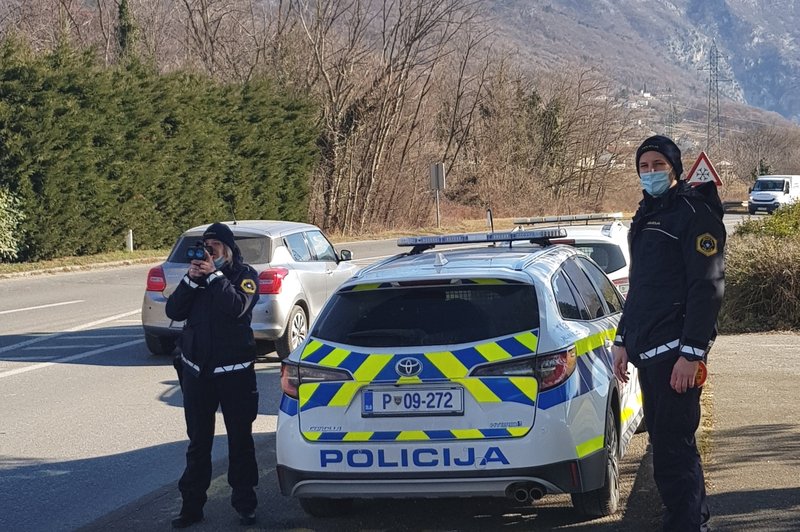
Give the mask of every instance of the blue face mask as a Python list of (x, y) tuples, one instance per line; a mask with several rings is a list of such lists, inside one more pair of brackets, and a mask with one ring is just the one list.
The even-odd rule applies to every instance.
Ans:
[(654, 197), (658, 197), (664, 194), (668, 190), (670, 183), (670, 176), (668, 171), (654, 171), (640, 174), (641, 186), (647, 193)]
[(214, 259), (213, 262), (216, 268), (219, 269), (224, 265), (226, 261), (224, 257), (221, 257)]

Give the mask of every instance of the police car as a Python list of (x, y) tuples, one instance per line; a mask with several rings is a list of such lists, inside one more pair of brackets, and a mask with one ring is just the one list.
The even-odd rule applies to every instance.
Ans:
[(642, 418), (641, 395), (633, 366), (629, 383), (622, 388), (613, 375), (610, 349), (622, 308), (622, 297), (594, 261), (569, 245), (549, 245), (550, 239), (565, 238), (564, 229), (403, 238), (397, 243), (411, 249), (360, 271), (331, 296), (307, 339), (281, 364), (282, 395), (277, 428), (277, 471), (282, 494), (297, 497), (306, 512), (317, 517), (346, 512), (354, 499), (418, 497), (506, 497), (524, 503), (548, 494), (571, 493), (574, 506), (588, 516), (605, 516), (617, 510), (619, 461)]
[(629, 286), (629, 275), (630, 255), (628, 241), (629, 227), (622, 223), (623, 213), (599, 213), (549, 216), (513, 219), (513, 223), (520, 229), (536, 226), (555, 225), (559, 227), (566, 226), (567, 237), (557, 242), (572, 245), (591, 257), (603, 270), (617, 287), (622, 295), (626, 297)]

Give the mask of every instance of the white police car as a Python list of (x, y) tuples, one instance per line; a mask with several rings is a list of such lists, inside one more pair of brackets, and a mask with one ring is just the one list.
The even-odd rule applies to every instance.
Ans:
[(566, 226), (566, 237), (553, 242), (572, 245), (592, 258), (603, 270), (617, 287), (622, 295), (626, 297), (629, 286), (629, 273), (630, 257), (628, 241), (629, 227), (622, 223), (623, 213), (599, 213), (550, 216), (514, 219), (513, 223), (520, 229), (537, 225), (541, 226), (554, 225), (560, 227)]
[(311, 515), (322, 516), (344, 512), (355, 498), (506, 496), (522, 503), (552, 493), (571, 493), (574, 507), (591, 517), (615, 513), (618, 500), (618, 463), (642, 417), (641, 396), (633, 366), (630, 383), (622, 388), (613, 376), (610, 350), (622, 307), (621, 295), (597, 265), (571, 246), (548, 244), (548, 238), (565, 238), (563, 229), (553, 230), (406, 238), (397, 244), (414, 247), (408, 253), (394, 256), (361, 271), (334, 292), (307, 339), (282, 363), (282, 393), (277, 432), (277, 471), (282, 494), (299, 497), (302, 506)]

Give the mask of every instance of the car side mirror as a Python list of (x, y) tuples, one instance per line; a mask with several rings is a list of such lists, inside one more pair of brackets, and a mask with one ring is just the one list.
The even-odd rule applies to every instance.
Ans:
[(351, 251), (346, 249), (344, 249), (339, 252), (339, 256), (341, 261), (348, 261), (352, 260), (353, 256)]

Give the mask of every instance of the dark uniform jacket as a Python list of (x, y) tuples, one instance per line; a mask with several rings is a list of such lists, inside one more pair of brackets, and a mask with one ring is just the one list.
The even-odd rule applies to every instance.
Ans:
[(614, 343), (626, 346), (630, 362), (639, 367), (680, 355), (690, 360), (703, 360), (716, 335), (716, 323), (724, 291), (724, 251), (726, 231), (722, 222), (723, 210), (714, 183), (706, 183), (695, 188), (682, 181), (658, 199), (645, 194), (633, 219), (629, 235), (631, 258), (628, 293)]
[(252, 310), (258, 299), (258, 278), (254, 269), (243, 263), (238, 248), (233, 250), (234, 260), (200, 281), (195, 283), (187, 274), (167, 300), (166, 313), (171, 320), (186, 320), (180, 341), (183, 363), (197, 374), (210, 375), (243, 369), (255, 360), (256, 349), (251, 324)]

